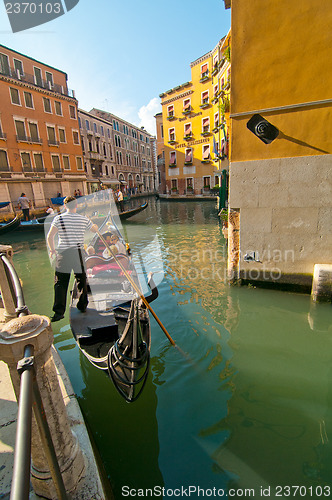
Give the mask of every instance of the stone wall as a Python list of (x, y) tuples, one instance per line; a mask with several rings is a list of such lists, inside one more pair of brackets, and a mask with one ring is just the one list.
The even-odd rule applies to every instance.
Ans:
[(240, 210), (239, 275), (245, 279), (262, 279), (308, 285), (311, 281), (315, 263), (332, 264), (332, 155), (320, 155), (292, 158), (284, 158), (230, 163), (230, 208)]

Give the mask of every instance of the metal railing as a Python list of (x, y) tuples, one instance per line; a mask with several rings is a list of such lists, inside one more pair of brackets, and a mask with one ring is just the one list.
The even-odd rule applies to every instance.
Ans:
[[(20, 390), (18, 404), (18, 411), (13, 472), (10, 500), (28, 500), (30, 491), (31, 447), (32, 425), (32, 407), (37, 424), (41, 440), (58, 498), (61, 500), (67, 500), (67, 495), (58, 462), (40, 393), (36, 379), (34, 365), (33, 346), (29, 344), (24, 347), (23, 358), (17, 363), (17, 369), (20, 376)], [(25, 303), (22, 287), (18, 276), (14, 267), (4, 253), (0, 253), (0, 257), (3, 263), (10, 290), (17, 307), (15, 310), (18, 316), (28, 315), (29, 311)]]

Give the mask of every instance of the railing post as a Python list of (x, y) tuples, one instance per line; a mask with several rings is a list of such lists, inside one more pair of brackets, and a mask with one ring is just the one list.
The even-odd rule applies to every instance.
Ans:
[[(17, 370), (17, 362), (21, 359), (24, 348), (28, 344), (33, 347), (35, 360), (36, 379), (44, 408), (60, 470), (66, 490), (69, 495), (74, 492), (85, 469), (84, 459), (76, 437), (72, 432), (66, 410), (58, 380), (58, 377), (51, 350), (53, 335), (49, 318), (33, 314), (14, 319), (4, 324), (0, 330), (0, 359), (7, 363), (17, 399), (19, 399), (20, 385), (20, 379)], [(46, 498), (56, 499), (57, 495), (45, 455), (35, 419), (33, 417), (32, 434), (32, 475), (31, 479), (34, 490), (37, 494)]]
[[(7, 274), (6, 269), (4, 262), (0, 258), (0, 285), (2, 300), (4, 308), (4, 320), (7, 321), (17, 317), (16, 310), (16, 306), (13, 291), (10, 285), (10, 281)], [(0, 245), (0, 253), (4, 254), (12, 262), (13, 251), (12, 247), (8, 245)]]

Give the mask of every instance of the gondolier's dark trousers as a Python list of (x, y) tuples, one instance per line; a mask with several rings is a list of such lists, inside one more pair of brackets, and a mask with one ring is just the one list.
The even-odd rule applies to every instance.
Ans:
[(87, 282), (85, 270), (83, 264), (83, 258), (80, 257), (78, 248), (69, 248), (57, 254), (56, 261), (56, 266), (54, 284), (54, 300), (53, 311), (57, 314), (64, 315), (66, 308), (67, 292), (72, 269), (73, 271), (77, 282), (79, 299), (77, 305), (78, 309), (84, 312), (88, 304), (87, 287)]

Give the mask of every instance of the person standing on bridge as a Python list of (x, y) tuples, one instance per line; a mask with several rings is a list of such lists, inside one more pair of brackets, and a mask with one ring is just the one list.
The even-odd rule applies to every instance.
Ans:
[[(56, 216), (53, 220), (47, 236), (47, 244), (49, 248), (51, 259), (55, 254), (56, 260), (55, 267), (53, 316), (50, 321), (55, 322), (64, 318), (66, 307), (67, 291), (72, 270), (77, 281), (79, 296), (77, 307), (83, 314), (85, 312), (88, 304), (87, 289), (87, 282), (83, 259), (85, 254), (84, 247), (84, 235), (87, 230), (94, 232), (98, 232), (98, 226), (94, 224), (85, 216), (77, 213), (77, 199), (73, 196), (67, 196), (64, 201), (66, 212)], [(58, 245), (55, 250), (55, 236), (58, 235)]]

